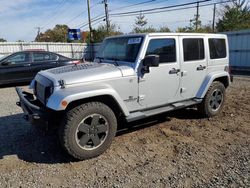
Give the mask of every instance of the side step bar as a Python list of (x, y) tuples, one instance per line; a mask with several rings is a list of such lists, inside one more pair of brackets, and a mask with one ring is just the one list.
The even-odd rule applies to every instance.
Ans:
[(156, 108), (139, 111), (131, 113), (130, 115), (126, 117), (126, 119), (129, 123), (130, 122), (142, 119), (148, 117), (158, 114), (160, 114), (166, 112), (183, 108), (197, 104), (201, 102), (203, 100), (201, 99), (194, 99), (190, 100), (174, 103), (169, 104), (165, 106), (158, 107)]

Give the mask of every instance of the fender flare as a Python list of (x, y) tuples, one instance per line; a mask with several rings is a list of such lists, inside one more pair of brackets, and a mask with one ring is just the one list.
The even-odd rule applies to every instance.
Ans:
[(196, 95), (196, 98), (204, 98), (209, 88), (215, 79), (216, 80), (217, 78), (226, 77), (227, 77), (229, 84), (230, 82), (230, 76), (228, 72), (212, 72), (214, 73), (209, 73), (204, 80)]
[(102, 96), (107, 95), (112, 97), (120, 107), (125, 116), (129, 116), (129, 112), (125, 104), (117, 92), (111, 88), (104, 86), (88, 86), (83, 88), (77, 87), (70, 87), (62, 89), (58, 89), (50, 96), (46, 106), (51, 109), (57, 111), (61, 111), (65, 110), (67, 106), (63, 106), (61, 103), (63, 102), (61, 101), (65, 101), (69, 104), (75, 101), (88, 98)]

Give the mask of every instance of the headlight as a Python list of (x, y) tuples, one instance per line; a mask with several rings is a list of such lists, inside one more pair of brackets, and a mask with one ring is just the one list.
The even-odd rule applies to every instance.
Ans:
[(29, 87), (29, 89), (33, 89), (34, 91), (35, 87), (35, 79), (33, 79), (30, 84)]

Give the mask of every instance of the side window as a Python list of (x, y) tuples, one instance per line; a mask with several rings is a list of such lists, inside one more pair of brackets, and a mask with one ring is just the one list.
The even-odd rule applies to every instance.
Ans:
[(212, 38), (210, 39), (209, 40), (209, 45), (210, 55), (210, 59), (216, 59), (225, 58), (226, 56), (226, 46), (225, 39), (220, 39)]
[(58, 59), (58, 56), (54, 54), (50, 54), (50, 60), (54, 61)]
[(34, 52), (33, 55), (33, 61), (35, 62), (37, 62), (46, 61), (44, 62), (49, 61), (53, 61), (57, 59), (57, 56), (53, 54), (41, 52)]
[(161, 63), (167, 63), (176, 62), (176, 46), (175, 39), (151, 39), (148, 46), (146, 53), (146, 55), (159, 55), (160, 64)]
[(43, 61), (44, 60), (44, 56), (43, 53), (35, 53), (37, 52), (33, 53), (33, 61), (36, 62)]
[(183, 43), (184, 57), (184, 61), (190, 61), (201, 60), (205, 58), (204, 51), (204, 43), (203, 39), (198, 38), (195, 38), (191, 39), (183, 39)]
[(19, 53), (17, 54), (12, 56), (7, 59), (7, 62), (9, 62), (13, 65), (18, 64), (22, 64), (28, 62), (29, 57), (28, 53)]

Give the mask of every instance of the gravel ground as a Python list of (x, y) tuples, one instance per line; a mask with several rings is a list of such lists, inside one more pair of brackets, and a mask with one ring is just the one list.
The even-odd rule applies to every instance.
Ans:
[(219, 116), (209, 119), (200, 119), (195, 110), (189, 109), (178, 111), (155, 117), (142, 121), (127, 125), (127, 129), (119, 131), (110, 149), (99, 157), (89, 160), (76, 162), (63, 153), (58, 143), (55, 133), (45, 133), (39, 132), (22, 119), (22, 112), (15, 104), (17, 96), (13, 87), (4, 88), (0, 89), (1, 96), (0, 107), (0, 167), (1, 171), (0, 182), (0, 188), (9, 187), (250, 187), (250, 77), (237, 77), (227, 93), (227, 99), (223, 111)]

